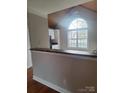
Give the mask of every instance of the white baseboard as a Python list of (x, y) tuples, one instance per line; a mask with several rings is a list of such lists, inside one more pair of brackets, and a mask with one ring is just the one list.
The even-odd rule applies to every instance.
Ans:
[(28, 65), (27, 68), (28, 69), (32, 67), (32, 65)]
[(33, 74), (33, 79), (51, 88), (61, 93), (71, 93), (71, 92), (56, 85), (45, 80), (38, 77), (34, 75)]

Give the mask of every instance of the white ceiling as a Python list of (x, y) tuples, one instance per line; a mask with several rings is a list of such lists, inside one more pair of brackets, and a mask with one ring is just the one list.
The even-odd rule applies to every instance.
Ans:
[(93, 1), (91, 0), (27, 0), (27, 4), (28, 12), (30, 12), (36, 14), (40, 16), (47, 17), (47, 13), (48, 14), (58, 11), (68, 8), (81, 4), (88, 2), (89, 1)]

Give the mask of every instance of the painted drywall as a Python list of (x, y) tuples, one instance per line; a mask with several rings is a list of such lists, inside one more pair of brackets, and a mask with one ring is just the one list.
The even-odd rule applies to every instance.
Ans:
[(84, 8), (80, 6), (78, 6), (74, 8), (63, 18), (65, 19), (62, 19), (58, 25), (58, 28), (60, 28), (60, 43), (61, 41), (60, 45), (61, 49), (71, 49), (67, 47), (67, 35), (68, 27), (74, 18), (75, 19), (77, 17), (83, 18), (83, 19), (87, 21), (88, 25), (88, 48), (86, 49), (79, 49), (81, 50), (85, 50), (89, 51), (96, 50), (97, 48), (97, 13), (88, 9)]
[(85, 2), (91, 1), (93, 0), (27, 0), (27, 5), (28, 11), (30, 11), (32, 13), (42, 16), (47, 17), (48, 14), (58, 11), (68, 8), (79, 5), (80, 4), (87, 3)]
[(28, 13), (28, 23), (29, 31), (30, 39), (31, 43), (30, 41), (31, 45), (31, 48), (49, 48), (49, 44), (48, 29), (48, 23), (47, 19), (36, 15), (31, 13)]
[[(58, 85), (57, 86), (68, 91), (70, 91), (70, 93), (96, 93), (97, 81), (97, 65), (96, 58), (89, 57), (83, 56), (70, 55), (64, 54), (54, 53), (46, 52), (36, 51), (32, 51), (33, 69), (33, 75), (54, 85)], [(88, 87), (92, 88), (92, 91), (89, 92)], [(62, 93), (66, 93), (68, 92), (64, 92)]]
[(31, 53), (30, 48), (30, 41), (29, 34), (29, 30), (27, 28), (27, 68), (30, 68), (32, 65)]

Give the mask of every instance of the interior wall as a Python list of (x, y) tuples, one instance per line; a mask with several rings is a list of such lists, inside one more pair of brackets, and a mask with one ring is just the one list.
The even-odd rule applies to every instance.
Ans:
[[(38, 51), (32, 51), (33, 69), (33, 76), (35, 76), (52, 84), (47, 85), (45, 82), (45, 84), (50, 87), (49, 85), (53, 84), (58, 86), (62, 88), (68, 90), (66, 91), (70, 91), (69, 93), (89, 93), (96, 93), (97, 87), (97, 59), (93, 57), (80, 56), (76, 55), (70, 55), (66, 54), (54, 53)], [(82, 91), (87, 87), (92, 87), (92, 90), (90, 91)], [(61, 90), (59, 91), (63, 91), (63, 92), (61, 93), (68, 93)], [(58, 90), (56, 87), (54, 88), (57, 90)], [(41, 83), (43, 83), (42, 81)]]
[(31, 13), (28, 13), (28, 22), (29, 32), (31, 44), (31, 48), (49, 48), (49, 43), (48, 28), (48, 20), (47, 19), (36, 15)]
[(29, 34), (29, 30), (27, 28), (27, 68), (30, 68), (32, 65), (31, 53), (30, 48), (30, 41)]
[(88, 25), (88, 48), (86, 49), (79, 49), (82, 50), (86, 50), (90, 51), (98, 49), (97, 48), (97, 13), (93, 11), (91, 11), (88, 9), (84, 8), (80, 6), (73, 8), (64, 18), (62, 21), (61, 20), (58, 26), (60, 29), (60, 43), (61, 41), (60, 45), (61, 49), (69, 49), (67, 46), (67, 36), (68, 32), (66, 31), (68, 31), (68, 27), (77, 14), (75, 13), (78, 13), (79, 17), (82, 18), (87, 21)]

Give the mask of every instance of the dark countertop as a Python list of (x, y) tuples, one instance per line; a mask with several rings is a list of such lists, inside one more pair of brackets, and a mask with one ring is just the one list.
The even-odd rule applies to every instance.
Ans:
[(56, 49), (42, 48), (32, 48), (29, 50), (34, 51), (40, 51), (47, 52), (58, 53), (65, 54), (74, 55), (85, 56), (92, 57), (96, 58), (97, 56), (97, 54), (90, 52), (84, 51), (70, 50), (66, 50)]

